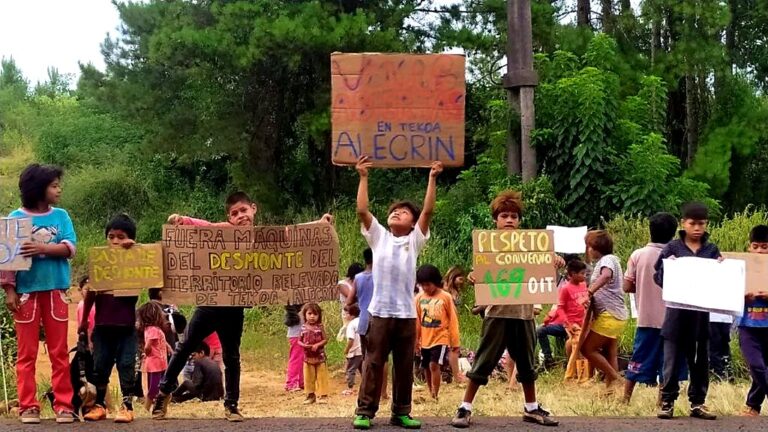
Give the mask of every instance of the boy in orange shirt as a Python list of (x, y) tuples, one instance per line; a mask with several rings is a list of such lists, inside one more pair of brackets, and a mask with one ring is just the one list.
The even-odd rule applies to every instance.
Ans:
[(415, 299), (417, 315), (416, 336), (416, 352), (421, 354), (422, 367), (426, 370), (426, 379), (432, 398), (437, 400), (441, 381), (441, 368), (445, 363), (452, 348), (460, 347), (458, 318), (451, 294), (442, 289), (442, 278), (439, 271), (435, 266), (428, 264), (420, 267), (417, 272), (416, 279), (422, 290)]

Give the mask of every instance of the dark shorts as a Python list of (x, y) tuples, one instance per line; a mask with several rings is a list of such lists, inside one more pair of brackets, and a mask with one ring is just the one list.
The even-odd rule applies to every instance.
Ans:
[[(625, 375), (626, 379), (638, 383), (655, 386), (662, 382), (663, 358), (663, 340), (660, 329), (645, 327), (637, 327), (635, 336), (632, 356)], [(678, 375), (678, 381), (686, 381), (688, 373), (687, 367), (684, 362)]]
[(450, 348), (445, 345), (439, 345), (429, 348), (425, 348), (421, 349), (421, 367), (425, 368), (429, 368), (430, 363), (436, 363), (442, 366), (447, 363), (448, 359), (448, 353), (450, 352)]
[(480, 342), (472, 368), (467, 377), (480, 386), (488, 384), (488, 378), (497, 366), (506, 349), (516, 363), (517, 369), (517, 381), (523, 384), (535, 382), (537, 376), (534, 366), (534, 354), (536, 343), (535, 321), (522, 319), (486, 317), (484, 320)]

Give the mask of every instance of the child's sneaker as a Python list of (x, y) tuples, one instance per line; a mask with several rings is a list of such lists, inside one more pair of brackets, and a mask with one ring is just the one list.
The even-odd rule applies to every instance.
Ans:
[(760, 412), (749, 406), (745, 406), (739, 414), (739, 416), (746, 417), (758, 417), (760, 414)]
[(98, 404), (93, 406), (83, 417), (84, 420), (89, 421), (98, 421), (106, 419), (107, 415), (106, 409), (101, 405)]
[(471, 411), (461, 407), (459, 407), (456, 414), (451, 421), (451, 426), (458, 428), (468, 428), (470, 425), (471, 415)]
[(559, 422), (551, 416), (551, 413), (544, 409), (544, 408), (540, 406), (534, 410), (530, 411), (524, 409), (523, 417), (523, 421), (537, 424), (547, 426), (558, 426)]
[(702, 404), (698, 405), (692, 405), (690, 415), (692, 417), (707, 420), (714, 420), (718, 417), (716, 415), (711, 413), (705, 405)]
[(357, 415), (353, 421), (353, 428), (355, 429), (366, 430), (371, 428), (371, 421), (370, 417), (362, 415)]
[(225, 417), (227, 421), (232, 422), (240, 422), (244, 421), (244, 417), (239, 410), (238, 406), (236, 404), (232, 405), (225, 405)]
[(23, 411), (20, 415), (20, 419), (22, 424), (38, 424), (41, 422), (39, 409), (35, 408), (31, 408)]
[(410, 415), (393, 415), (390, 420), (390, 424), (395, 426), (399, 426), (408, 429), (421, 429), (421, 421), (413, 419)]
[(114, 420), (115, 423), (131, 423), (134, 419), (134, 414), (132, 409), (127, 409), (126, 405), (122, 405), (116, 416)]
[(163, 420), (166, 418), (169, 404), (171, 399), (171, 395), (166, 395), (162, 393), (159, 393), (156, 398), (153, 405), (152, 412), (152, 420)]
[(317, 403), (320, 404), (328, 404), (328, 397), (326, 396), (321, 396), (317, 399)]
[(657, 414), (657, 418), (662, 419), (672, 419), (674, 411), (674, 404), (670, 402), (663, 402)]
[(73, 412), (66, 410), (61, 410), (56, 413), (56, 417), (55, 419), (57, 424), (70, 424), (75, 422), (75, 416)]
[(303, 402), (304, 405), (307, 405), (312, 404), (316, 402), (316, 397), (314, 393), (310, 393), (312, 394), (307, 395), (306, 399)]

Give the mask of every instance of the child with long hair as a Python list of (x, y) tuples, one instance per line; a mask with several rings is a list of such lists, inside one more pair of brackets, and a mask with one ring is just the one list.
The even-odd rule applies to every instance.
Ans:
[(308, 303), (302, 309), (301, 314), (303, 322), (298, 344), (304, 349), (304, 381), (306, 397), (304, 404), (318, 403), (327, 404), (329, 374), (326, 365), (326, 357), (324, 347), (328, 341), (322, 322), (322, 311), (318, 303)]
[(168, 366), (168, 356), (172, 349), (165, 339), (165, 331), (168, 324), (162, 306), (159, 302), (152, 300), (141, 306), (137, 312), (137, 327), (140, 338), (143, 342), (143, 355), (142, 369), (147, 377), (147, 387), (145, 393), (145, 407), (149, 410), (159, 392), (160, 382), (164, 375)]
[(5, 292), (5, 302), (14, 317), (18, 346), (18, 354), (16, 368), (21, 422), (25, 424), (40, 424), (40, 404), (37, 398), (36, 364), (41, 326), (44, 331), (52, 370), (51, 381), (54, 395), (53, 406), (57, 423), (70, 423), (74, 421), (72, 400), (73, 390), (69, 372), (69, 360), (67, 343), (68, 323), (68, 304), (65, 296), (71, 281), (69, 260), (76, 254), (76, 236), (72, 221), (66, 210), (55, 207), (62, 195), (61, 178), (64, 172), (59, 168), (47, 165), (31, 164), (20, 174), (19, 185), (22, 207), (10, 213), (8, 217), (32, 219), (32, 238), (21, 246), (20, 254), (31, 259), (31, 267), (28, 271), (4, 272), (0, 273), (0, 282)]

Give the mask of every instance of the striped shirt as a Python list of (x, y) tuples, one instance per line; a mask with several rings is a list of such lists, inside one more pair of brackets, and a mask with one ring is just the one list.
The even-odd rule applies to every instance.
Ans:
[(406, 236), (396, 237), (373, 217), (369, 231), (362, 226), (361, 231), (368, 244), (373, 252), (373, 295), (368, 310), (372, 316), (387, 318), (417, 318), (414, 300), (414, 289), (416, 282), (416, 268), (418, 255), (423, 249), (429, 237), (429, 230), (425, 235), (417, 223), (414, 229)]

